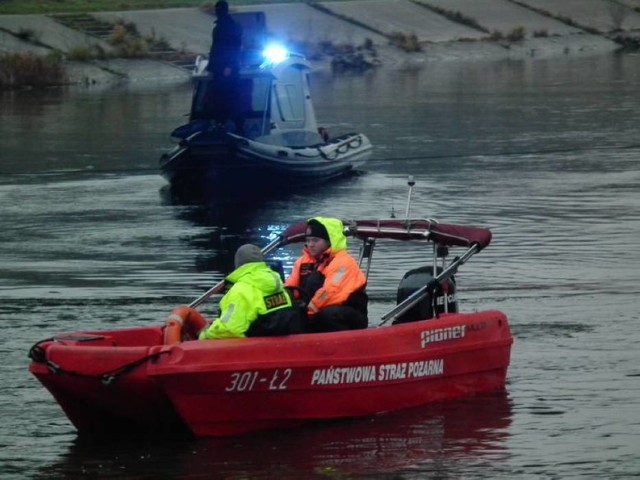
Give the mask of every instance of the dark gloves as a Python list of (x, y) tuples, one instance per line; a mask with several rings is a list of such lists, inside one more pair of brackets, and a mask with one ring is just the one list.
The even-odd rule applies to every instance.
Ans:
[(303, 302), (305, 306), (310, 302), (311, 298), (315, 295), (316, 291), (322, 287), (326, 278), (321, 272), (313, 271), (304, 277), (302, 283), (304, 287), (303, 288), (295, 287), (286, 287), (289, 292), (291, 297), (294, 302), (298, 301)]
[(317, 291), (323, 286), (325, 280), (325, 276), (321, 272), (317, 271), (313, 271), (305, 278), (304, 283), (304, 291), (306, 294), (306, 298), (304, 298), (305, 304), (308, 304)]

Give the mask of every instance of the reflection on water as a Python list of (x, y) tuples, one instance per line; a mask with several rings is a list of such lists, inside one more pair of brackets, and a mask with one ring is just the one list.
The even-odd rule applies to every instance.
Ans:
[(470, 475), (482, 464), (498, 464), (507, 455), (505, 443), (511, 421), (511, 404), (505, 391), (487, 395), (372, 417), (331, 422), (294, 429), (229, 438), (198, 439), (190, 441), (165, 439), (119, 440), (97, 441), (80, 437), (74, 441), (69, 451), (60, 462), (47, 466), (42, 477), (73, 475), (78, 465), (83, 465), (83, 473), (88, 476), (109, 477), (117, 475), (160, 477), (169, 472), (177, 478), (199, 478), (214, 475), (218, 478), (310, 478), (316, 475), (341, 478), (345, 475), (365, 475), (407, 471), (418, 468), (423, 473), (463, 476)]
[[(0, 320), (9, 334), (0, 338), (4, 390), (0, 394), (4, 422), (0, 429), (0, 473), (3, 478), (99, 476), (121, 478), (203, 476), (216, 472), (228, 477), (385, 476), (392, 478), (471, 477), (511, 478), (524, 472), (536, 478), (632, 476), (640, 470), (636, 380), (640, 373), (637, 296), (640, 292), (640, 257), (635, 253), (640, 232), (640, 146), (638, 140), (640, 55), (543, 61), (439, 63), (418, 71), (374, 72), (361, 76), (312, 76), (319, 120), (332, 133), (364, 131), (374, 144), (374, 157), (364, 172), (315, 190), (249, 203), (222, 197), (200, 205), (171, 196), (157, 171), (159, 156), (170, 147), (169, 132), (184, 121), (190, 94), (188, 86), (178, 89), (18, 92), (0, 94), (0, 203)], [(515, 337), (506, 398), (474, 399), (388, 415), (227, 440), (100, 442), (80, 440), (49, 394), (26, 372), (28, 349), (36, 342), (61, 331), (158, 324), (175, 306), (193, 301), (230, 271), (230, 256), (240, 244), (250, 241), (264, 245), (274, 231), (317, 214), (351, 218), (403, 217), (407, 208), (409, 174), (416, 178), (409, 215), (492, 228), (493, 243), (456, 273), (460, 310), (500, 309), (508, 314)], [(394, 304), (398, 285), (405, 272), (425, 262), (429, 252), (409, 242), (401, 247), (378, 243), (369, 279), (371, 325)], [(287, 267), (299, 253), (299, 244), (278, 253)], [(216, 305), (208, 301), (202, 312), (211, 316)]]

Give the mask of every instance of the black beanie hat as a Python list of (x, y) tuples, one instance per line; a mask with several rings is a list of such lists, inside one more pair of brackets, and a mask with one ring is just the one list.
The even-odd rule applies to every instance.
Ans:
[(324, 225), (314, 219), (310, 219), (307, 224), (308, 226), (306, 232), (306, 236), (310, 236), (324, 239), (330, 244), (331, 244), (330, 240), (329, 235)]

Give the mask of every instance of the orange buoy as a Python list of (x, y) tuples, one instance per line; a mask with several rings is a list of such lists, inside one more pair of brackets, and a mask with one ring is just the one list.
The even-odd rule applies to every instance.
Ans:
[(196, 309), (186, 306), (182, 306), (173, 310), (165, 321), (163, 344), (168, 345), (173, 345), (185, 341), (197, 339), (200, 331), (205, 328), (208, 322)]

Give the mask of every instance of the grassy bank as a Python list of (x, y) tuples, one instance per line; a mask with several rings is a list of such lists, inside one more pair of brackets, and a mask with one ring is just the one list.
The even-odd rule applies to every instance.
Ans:
[[(198, 7), (209, 4), (213, 5), (216, 1), (192, 0), (124, 0), (120, 1), (106, 0), (2, 0), (0, 4), (0, 15), (9, 14), (38, 14), (71, 12), (75, 13), (80, 12), (111, 11), (157, 9)], [(269, 3), (269, 0), (228, 0), (231, 6), (238, 5), (252, 5)], [(307, 0), (278, 0), (278, 3), (306, 3)]]
[(46, 56), (39, 56), (32, 54), (0, 54), (0, 91), (7, 89), (27, 86), (37, 88), (41, 88), (50, 86), (63, 85), (67, 82), (65, 65), (61, 57), (54, 54)]

